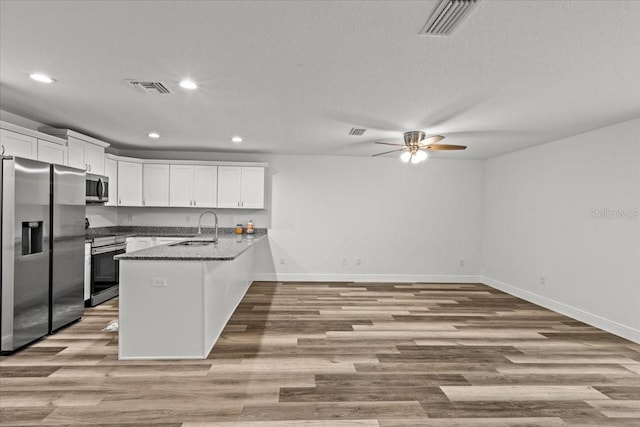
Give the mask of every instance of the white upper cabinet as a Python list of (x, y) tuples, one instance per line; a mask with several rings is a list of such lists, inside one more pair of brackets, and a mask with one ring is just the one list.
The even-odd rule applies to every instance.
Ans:
[(53, 163), (63, 165), (67, 165), (67, 148), (65, 145), (59, 144), (44, 140), (38, 138), (37, 142), (38, 160), (50, 163)]
[(17, 156), (26, 158), (37, 159), (37, 138), (4, 129), (0, 129), (0, 154)]
[(85, 144), (85, 160), (87, 165), (89, 169), (89, 172), (93, 174), (104, 175), (104, 166), (105, 152), (104, 148), (90, 143)]
[(219, 208), (240, 208), (241, 190), (241, 184), (242, 174), (241, 167), (225, 166), (218, 166), (218, 196), (217, 203)]
[(71, 167), (82, 169), (88, 171), (87, 165), (85, 161), (85, 152), (84, 148), (85, 144), (83, 141), (73, 138), (69, 138), (67, 142), (68, 146), (68, 161), (67, 165)]
[(109, 193), (109, 201), (105, 203), (105, 206), (117, 206), (118, 202), (118, 188), (117, 161), (109, 158), (105, 158), (105, 169), (104, 173), (109, 179), (109, 185), (108, 189)]
[(247, 208), (260, 209), (264, 208), (264, 168), (260, 167), (242, 167), (242, 184), (241, 193), (242, 197), (241, 202), (241, 208)]
[(143, 206), (169, 206), (169, 184), (170, 168), (168, 164), (143, 164)]
[(83, 169), (92, 174), (104, 175), (104, 148), (84, 141), (74, 137), (68, 137), (67, 141), (68, 147), (68, 165), (72, 167)]
[(66, 139), (67, 143), (67, 165), (73, 167), (83, 169), (92, 174), (104, 175), (105, 148), (109, 146), (109, 144), (99, 140), (68, 129), (62, 129), (47, 127), (43, 127), (38, 129), (45, 133)]
[(170, 206), (179, 207), (188, 207), (193, 206), (193, 184), (194, 178), (192, 165), (170, 165)]
[(260, 209), (264, 208), (264, 167), (259, 167), (218, 166), (218, 207), (223, 208), (243, 208)]
[(199, 165), (171, 165), (170, 170), (170, 206), (181, 207), (216, 207), (217, 183), (217, 166)]
[(194, 168), (194, 181), (193, 190), (194, 206), (201, 207), (217, 207), (217, 184), (218, 166), (210, 166), (196, 165)]
[(117, 171), (118, 191), (118, 206), (142, 206), (142, 183), (143, 179), (142, 172), (142, 163), (123, 161), (118, 161)]

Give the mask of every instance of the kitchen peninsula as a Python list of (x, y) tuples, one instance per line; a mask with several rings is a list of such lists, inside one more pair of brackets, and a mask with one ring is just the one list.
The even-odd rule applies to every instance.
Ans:
[(214, 243), (214, 236), (205, 234), (180, 242), (171, 243), (116, 256), (120, 263), (119, 344), (119, 359), (206, 359), (229, 319), (251, 284), (253, 271), (253, 257), (256, 245), (267, 237), (265, 232), (254, 235), (223, 235)]

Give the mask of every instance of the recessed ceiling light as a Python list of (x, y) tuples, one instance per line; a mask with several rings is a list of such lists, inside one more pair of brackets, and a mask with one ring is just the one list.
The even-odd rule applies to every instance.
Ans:
[(46, 83), (51, 83), (55, 81), (55, 80), (48, 76), (44, 74), (38, 73), (34, 73), (30, 75), (30, 78), (39, 82)]
[(232, 140), (232, 142), (236, 143), (240, 143), (244, 140), (242, 138), (238, 136), (234, 136), (231, 140)]
[(198, 87), (196, 83), (189, 79), (185, 79), (181, 81), (180, 81), (179, 85), (183, 88), (192, 90), (197, 88)]
[(155, 132), (152, 132), (148, 134), (148, 137), (155, 139), (157, 139), (161, 136), (159, 134)]

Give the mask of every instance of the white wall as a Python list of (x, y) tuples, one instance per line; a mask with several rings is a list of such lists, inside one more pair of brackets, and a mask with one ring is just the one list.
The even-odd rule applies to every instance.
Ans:
[[(481, 249), (483, 190), (483, 163), (479, 161), (431, 160), (415, 166), (403, 164), (396, 158), (372, 158), (313, 156), (269, 156), (272, 206), (269, 240), (270, 252), (257, 257), (256, 276), (262, 279), (298, 280), (320, 280), (453, 281), (460, 280), (477, 281), (481, 268)], [(461, 259), (466, 263), (464, 267), (458, 266)]]
[[(636, 341), (640, 341), (640, 220), (638, 213), (640, 209), (640, 119), (629, 121), (488, 160), (486, 164), (483, 257), (485, 283)], [(606, 209), (613, 211), (623, 210), (620, 214), (605, 213)], [(546, 284), (540, 284), (541, 275), (545, 277)]]

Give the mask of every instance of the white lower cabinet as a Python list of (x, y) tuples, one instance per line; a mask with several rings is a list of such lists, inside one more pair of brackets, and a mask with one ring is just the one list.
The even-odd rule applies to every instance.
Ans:
[(126, 240), (126, 251), (127, 253), (156, 246), (182, 241), (187, 239), (187, 237), (128, 237)]
[(168, 164), (143, 164), (143, 206), (169, 206), (169, 184), (170, 168)]

